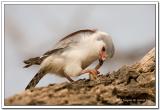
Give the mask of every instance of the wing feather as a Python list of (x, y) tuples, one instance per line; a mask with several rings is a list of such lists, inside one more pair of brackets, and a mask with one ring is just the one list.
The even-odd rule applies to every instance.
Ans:
[(60, 53), (62, 52), (67, 48), (73, 45), (77, 45), (82, 37), (87, 37), (91, 35), (97, 31), (98, 30), (83, 29), (85, 30), (80, 30), (72, 33), (63, 38), (57, 43), (53, 49), (48, 51), (45, 53), (40, 57), (31, 58), (27, 60), (26, 60), (23, 62), (27, 65), (24, 67), (28, 67), (35, 64), (40, 65), (43, 60), (52, 54), (56, 53)]
[(60, 40), (55, 46), (53, 50), (48, 51), (44, 54), (42, 55), (49, 55), (53, 53), (56, 53), (58, 51), (68, 47), (72, 45), (76, 45), (79, 41), (81, 37), (85, 36), (89, 36), (97, 31), (98, 30), (92, 29), (94, 30), (89, 29), (86, 29), (82, 30), (76, 31), (68, 35)]
[(64, 48), (68, 47), (72, 45), (74, 45), (78, 43), (82, 37), (89, 36), (96, 32), (98, 30), (94, 30), (86, 29), (84, 30), (80, 30), (72, 33), (63, 38), (55, 45), (55, 49), (60, 48)]

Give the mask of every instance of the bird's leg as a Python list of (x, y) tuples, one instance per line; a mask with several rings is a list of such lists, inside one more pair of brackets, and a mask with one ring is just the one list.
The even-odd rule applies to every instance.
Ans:
[(74, 82), (74, 80), (69, 77), (71, 76), (68, 76), (65, 72), (64, 75), (70, 82)]

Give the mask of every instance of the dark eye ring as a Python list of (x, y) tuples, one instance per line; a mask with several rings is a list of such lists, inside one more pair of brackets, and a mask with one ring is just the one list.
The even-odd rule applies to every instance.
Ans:
[(105, 51), (105, 47), (102, 47), (102, 51)]

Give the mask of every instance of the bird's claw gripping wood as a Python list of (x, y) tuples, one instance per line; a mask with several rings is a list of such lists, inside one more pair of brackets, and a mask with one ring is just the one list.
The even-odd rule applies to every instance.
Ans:
[(97, 79), (97, 75), (101, 73), (97, 70), (95, 69), (91, 70), (90, 69), (90, 73), (89, 76), (90, 80), (96, 80)]

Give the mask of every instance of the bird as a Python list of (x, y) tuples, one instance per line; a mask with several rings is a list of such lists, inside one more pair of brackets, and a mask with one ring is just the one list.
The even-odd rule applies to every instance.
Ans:
[[(74, 80), (70, 77), (76, 77), (81, 75), (87, 73), (95, 75), (99, 74), (98, 70), (102, 65), (105, 60), (108, 59), (112, 58), (115, 52), (115, 49), (112, 38), (108, 33), (103, 32), (96, 29), (83, 29), (74, 32), (68, 35), (63, 38), (56, 44), (55, 44), (54, 48), (48, 51), (41, 56), (28, 59), (29, 60), (24, 60), (25, 65), (24, 68), (27, 68), (33, 65), (40, 65), (40, 66), (39, 70), (26, 87), (25, 90), (32, 88), (34, 88), (45, 75), (49, 73), (58, 75), (59, 76), (67, 78), (70, 82), (74, 82)], [(96, 68), (92, 69), (85, 69), (91, 64), (97, 60), (99, 60), (99, 64)]]

